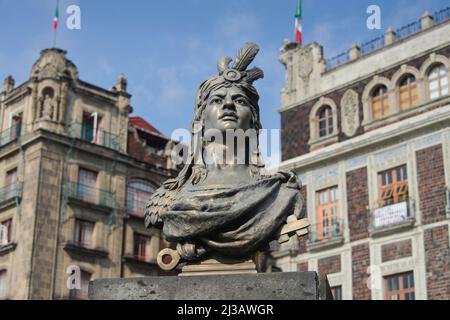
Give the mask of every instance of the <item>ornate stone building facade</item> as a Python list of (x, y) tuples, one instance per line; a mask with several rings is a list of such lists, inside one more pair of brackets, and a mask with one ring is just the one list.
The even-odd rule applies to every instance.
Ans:
[(281, 61), (286, 67), (286, 86), (281, 93), (282, 153), (282, 169), (291, 169), (297, 172), (302, 181), (307, 213), (312, 224), (308, 238), (282, 246), (276, 254), (277, 264), (283, 271), (312, 270), (327, 273), (336, 298), (349, 299), (450, 299), (450, 214), (450, 94), (450, 7), (433, 15), (426, 13), (417, 21), (396, 31), (389, 29), (384, 36), (361, 46), (354, 44), (349, 51), (333, 59), (325, 60), (322, 47), (317, 42), (301, 48), (292, 43), (285, 43), (281, 51)]
[(32, 68), (30, 78), (23, 84), (15, 86), (13, 77), (8, 77), (0, 94), (0, 225), (0, 299), (53, 299), (86, 298), (88, 280), (96, 278), (128, 277), (158, 274), (155, 255), (165, 245), (158, 230), (145, 230), (143, 220), (144, 205), (151, 193), (167, 178), (175, 176), (176, 172), (168, 159), (166, 147), (172, 143), (142, 118), (129, 116), (132, 110), (126, 79), (121, 75), (115, 86), (107, 90), (80, 80), (76, 66), (66, 58), (66, 52), (58, 49), (45, 49)]

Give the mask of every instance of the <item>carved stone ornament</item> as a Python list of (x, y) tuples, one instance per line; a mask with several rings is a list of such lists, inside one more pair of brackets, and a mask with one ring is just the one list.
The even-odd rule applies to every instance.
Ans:
[(300, 53), (298, 59), (299, 59), (298, 64), (298, 74), (301, 79), (306, 83), (313, 70), (314, 60), (313, 62), (313, 57), (312, 48), (307, 48), (309, 49), (303, 49)]
[(39, 79), (48, 78), (57, 78), (58, 76), (58, 72), (57, 68), (54, 64), (50, 64), (50, 63), (46, 65), (40, 70), (39, 77)]
[[(194, 111), (191, 145), (184, 167), (175, 179), (168, 180), (152, 196), (146, 207), (145, 216), (145, 226), (162, 228), (163, 237), (171, 243), (171, 248), (159, 253), (158, 264), (165, 270), (175, 268), (178, 263), (183, 263), (182, 275), (194, 275), (199, 270), (209, 270), (211, 274), (229, 272), (256, 272), (255, 263), (257, 253), (266, 251), (271, 240), (288, 241), (291, 236), (300, 236), (305, 234), (309, 225), (302, 209), (303, 201), (300, 193), (301, 183), (293, 172), (280, 171), (271, 175), (264, 174), (258, 137), (261, 129), (258, 93), (252, 83), (264, 76), (263, 71), (258, 68), (247, 69), (259, 51), (255, 44), (247, 43), (238, 53), (234, 62), (230, 68), (231, 57), (220, 58), (217, 67), (220, 74), (204, 81), (198, 90)], [(244, 132), (249, 133), (254, 132), (255, 140), (251, 140), (228, 149), (227, 134)], [(219, 139), (208, 139), (208, 134), (214, 132)]]
[(349, 90), (345, 92), (345, 93), (341, 101), (342, 118), (342, 131), (349, 137), (353, 136), (356, 132), (359, 126), (359, 101), (358, 94), (353, 90)]
[(36, 61), (32, 68), (31, 77), (39, 80), (48, 79), (69, 78), (73, 80), (78, 79), (78, 72), (75, 65), (69, 60), (65, 58), (66, 51), (54, 48), (50, 49), (46, 49), (42, 50), (40, 58)]

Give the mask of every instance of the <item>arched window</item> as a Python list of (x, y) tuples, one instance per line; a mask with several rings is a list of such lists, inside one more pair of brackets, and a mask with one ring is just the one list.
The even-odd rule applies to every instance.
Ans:
[(448, 94), (449, 90), (447, 70), (444, 64), (440, 64), (433, 67), (428, 74), (428, 79), (430, 99), (435, 99)]
[(399, 88), (400, 106), (400, 110), (404, 110), (409, 108), (413, 106), (417, 103), (418, 99), (417, 84), (415, 76), (414, 76), (410, 74), (406, 76), (400, 81)]
[(321, 97), (313, 106), (309, 114), (310, 132), (310, 140), (308, 142), (312, 149), (325, 146), (338, 141), (337, 111), (336, 103), (331, 98)]
[(127, 187), (127, 207), (130, 212), (131, 213), (139, 216), (143, 216), (145, 209), (145, 207), (155, 189), (152, 184), (147, 181), (143, 179), (133, 179), (128, 182)]
[(374, 89), (371, 96), (372, 102), (372, 117), (375, 121), (375, 119), (379, 119), (385, 116), (389, 113), (388, 90), (386, 86), (382, 85), (380, 85)]
[(324, 106), (319, 112), (318, 116), (319, 130), (319, 136), (320, 138), (325, 137), (334, 133), (333, 130), (333, 114), (332, 110), (330, 106)]

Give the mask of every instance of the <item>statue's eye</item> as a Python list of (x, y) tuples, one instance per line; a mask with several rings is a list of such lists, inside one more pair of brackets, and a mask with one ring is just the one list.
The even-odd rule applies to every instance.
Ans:
[(242, 98), (239, 98), (235, 100), (235, 103), (241, 105), (246, 105), (246, 100)]
[(211, 101), (215, 104), (222, 104), (223, 100), (220, 98), (215, 98)]

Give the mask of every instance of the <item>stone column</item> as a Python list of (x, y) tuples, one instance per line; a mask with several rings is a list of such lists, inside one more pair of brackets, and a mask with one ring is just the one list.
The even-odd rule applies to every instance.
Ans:
[(127, 152), (128, 127), (128, 116), (133, 110), (130, 104), (131, 102), (131, 95), (127, 91), (127, 81), (124, 75), (122, 73), (118, 79), (114, 88), (119, 93), (117, 102), (117, 106), (119, 110), (119, 115), (117, 119), (118, 131), (114, 132), (118, 137), (119, 151), (123, 152)]
[(57, 121), (62, 124), (64, 124), (65, 120), (65, 114), (67, 99), (68, 84), (67, 82), (63, 82), (61, 86), (61, 94), (58, 111), (58, 117)]
[(429, 28), (433, 26), (433, 16), (427, 11), (426, 11), (421, 18), (421, 29), (424, 30)]
[(32, 118), (33, 116), (32, 122), (34, 123), (39, 117), (38, 95), (38, 85), (37, 80), (34, 80), (32, 86)]
[(352, 46), (349, 51), (349, 57), (350, 61), (356, 60), (360, 58), (361, 54), (361, 51), (359, 46), (354, 42), (352, 45)]
[(385, 33), (385, 46), (386, 46), (390, 45), (394, 43), (396, 38), (396, 34), (390, 26)]

